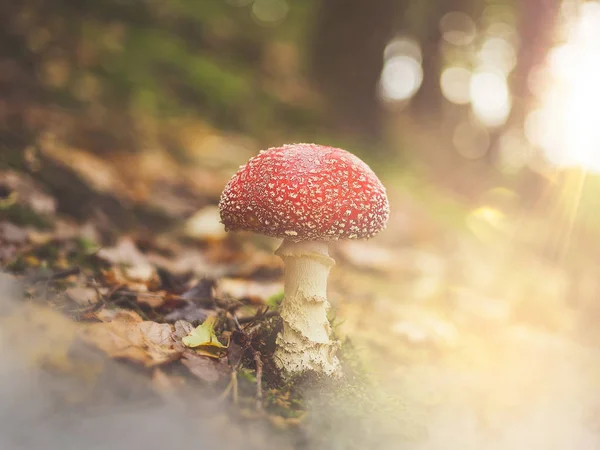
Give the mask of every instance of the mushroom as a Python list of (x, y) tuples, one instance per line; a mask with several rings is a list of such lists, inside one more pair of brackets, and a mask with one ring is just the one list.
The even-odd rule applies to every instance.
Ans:
[(339, 373), (339, 361), (335, 354), (340, 343), (331, 339), (331, 331), (328, 319), (327, 282), (330, 268), (335, 264), (328, 251), (329, 240), (370, 238), (384, 228), (389, 215), (389, 206), (384, 186), (367, 164), (354, 155), (342, 149), (312, 144), (293, 144), (262, 151), (241, 167), (225, 187), (219, 204), (221, 219), (227, 230), (244, 230), (284, 239), (275, 253), (284, 261), (284, 299), (280, 311), (284, 327), (277, 337), (274, 358), (276, 366), (285, 374), (294, 374), (309, 371), (331, 375)]

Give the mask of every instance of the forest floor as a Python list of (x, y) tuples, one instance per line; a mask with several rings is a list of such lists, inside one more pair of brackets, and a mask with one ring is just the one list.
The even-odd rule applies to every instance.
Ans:
[[(211, 132), (183, 164), (160, 151), (99, 157), (78, 150), (46, 145), (31, 151), (29, 174), (4, 168), (0, 176), (0, 263), (6, 272), (0, 281), (0, 347), (7, 360), (0, 371), (1, 448), (77, 448), (84, 441), (88, 448), (155, 448), (197, 445), (201, 448), (556, 449), (598, 449), (600, 444), (600, 356), (594, 319), (565, 302), (570, 284), (566, 271), (515, 244), (486, 210), (463, 207), (436, 193), (424, 194), (406, 186), (402, 174), (385, 174), (392, 210), (389, 227), (373, 240), (335, 243), (330, 250), (337, 263), (330, 276), (330, 297), (335, 334), (341, 339), (346, 381), (338, 386), (312, 380), (290, 386), (279, 379), (269, 360), (278, 327), (277, 307), (282, 297), (282, 263), (273, 253), (278, 241), (250, 234), (226, 234), (219, 222), (217, 203), (222, 189), (237, 167), (255, 153), (252, 142)], [(113, 211), (131, 211), (138, 223), (123, 232), (94, 196), (86, 204), (66, 203), (36, 178), (49, 161), (76, 174), (77, 180), (116, 205)], [(84, 223), (70, 217), (80, 207), (92, 212)], [(193, 348), (182, 343), (186, 335), (196, 339)]]

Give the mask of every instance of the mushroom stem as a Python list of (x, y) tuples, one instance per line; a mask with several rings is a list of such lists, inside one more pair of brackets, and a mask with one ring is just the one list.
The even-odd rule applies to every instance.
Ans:
[(330, 268), (336, 263), (328, 254), (328, 243), (320, 241), (304, 241), (296, 243), (285, 239), (275, 253), (284, 261), (284, 300), (281, 306), (281, 316), (283, 320), (283, 329), (277, 338), (277, 347), (275, 353), (275, 363), (285, 373), (297, 373), (309, 370), (330, 375), (339, 372), (339, 362), (335, 354), (340, 342), (330, 340), (331, 327), (326, 315), (330, 305), (327, 299), (327, 281)]

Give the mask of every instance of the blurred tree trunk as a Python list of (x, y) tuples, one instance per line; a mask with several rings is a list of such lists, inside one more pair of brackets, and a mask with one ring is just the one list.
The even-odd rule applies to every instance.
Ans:
[(383, 65), (383, 51), (394, 32), (402, 5), (400, 0), (322, 0), (317, 15), (311, 44), (311, 67), (313, 79), (326, 101), (328, 109), (332, 116), (331, 124), (341, 131), (359, 137), (377, 139), (381, 136), (383, 113), (377, 93), (379, 79)]
[(411, 101), (411, 109), (419, 116), (437, 118), (444, 100), (440, 85), (440, 78), (443, 67), (443, 56), (441, 52), (442, 33), (440, 27), (440, 21), (447, 13), (455, 11), (463, 12), (472, 15), (475, 8), (473, 0), (457, 0), (440, 2), (431, 0), (421, 0), (415, 2), (407, 12), (404, 19), (407, 29), (420, 41), (423, 58), (422, 64), (423, 74), (423, 80), (420, 88)]
[(442, 37), (439, 25), (441, 18), (448, 12), (455, 9), (454, 2), (443, 2), (434, 7), (430, 5), (422, 6), (412, 8), (408, 10), (405, 19), (408, 28), (417, 38), (421, 44), (423, 78), (421, 86), (411, 101), (411, 109), (418, 117), (433, 117), (440, 111), (443, 98), (440, 86), (439, 79), (443, 64), (440, 46)]
[(558, 14), (562, 0), (528, 0), (520, 4), (516, 13), (520, 14), (518, 28), (520, 39), (520, 46), (517, 61), (517, 65), (513, 74), (513, 93), (521, 102), (525, 109), (531, 101), (531, 92), (528, 86), (528, 79), (533, 70), (538, 66), (543, 63), (549, 50), (554, 43)]
[(492, 163), (496, 160), (499, 149), (498, 141), (504, 130), (514, 127), (522, 128), (527, 114), (536, 100), (529, 87), (530, 76), (535, 69), (544, 63), (548, 52), (554, 43), (556, 35), (558, 17), (561, 4), (561, 0), (527, 0), (520, 4), (516, 11), (518, 15), (517, 29), (520, 39), (520, 44), (517, 59), (517, 64), (511, 76), (511, 88), (513, 96), (513, 104), (509, 118), (505, 126), (494, 134), (492, 145), (488, 154), (488, 158)]

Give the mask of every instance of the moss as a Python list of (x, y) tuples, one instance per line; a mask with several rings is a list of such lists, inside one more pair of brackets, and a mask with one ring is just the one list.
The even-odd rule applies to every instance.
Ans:
[(9, 272), (14, 273), (20, 273), (26, 270), (27, 268), (27, 264), (24, 258), (20, 256), (15, 259), (7, 264), (6, 265), (5, 269)]
[[(329, 376), (309, 371), (284, 377), (270, 360), (274, 350), (275, 339), (280, 327), (280, 321), (278, 317), (262, 322), (260, 333), (263, 341), (270, 343), (261, 348), (261, 356), (266, 361), (263, 379), (265, 386), (264, 407), (268, 413), (288, 419), (300, 418), (306, 413), (314, 397), (320, 398), (327, 402), (339, 401), (348, 402), (352, 401), (358, 404), (375, 404), (375, 399), (369, 399), (374, 389), (364, 360), (351, 341), (347, 339), (343, 342), (338, 354), (343, 370), (343, 378), (333, 378)], [(248, 360), (245, 368), (240, 371), (244, 379), (255, 381), (256, 377), (252, 360)]]
[(82, 252), (87, 253), (92, 253), (96, 251), (100, 248), (99, 244), (94, 241), (94, 240), (83, 237), (80, 237), (75, 240), (76, 245), (78, 249)]
[(17, 203), (12, 204), (8, 204), (1, 208), (0, 209), (0, 218), (7, 220), (12, 223), (19, 226), (31, 226), (42, 229), (52, 229), (52, 222), (48, 217), (41, 215), (24, 205)]

